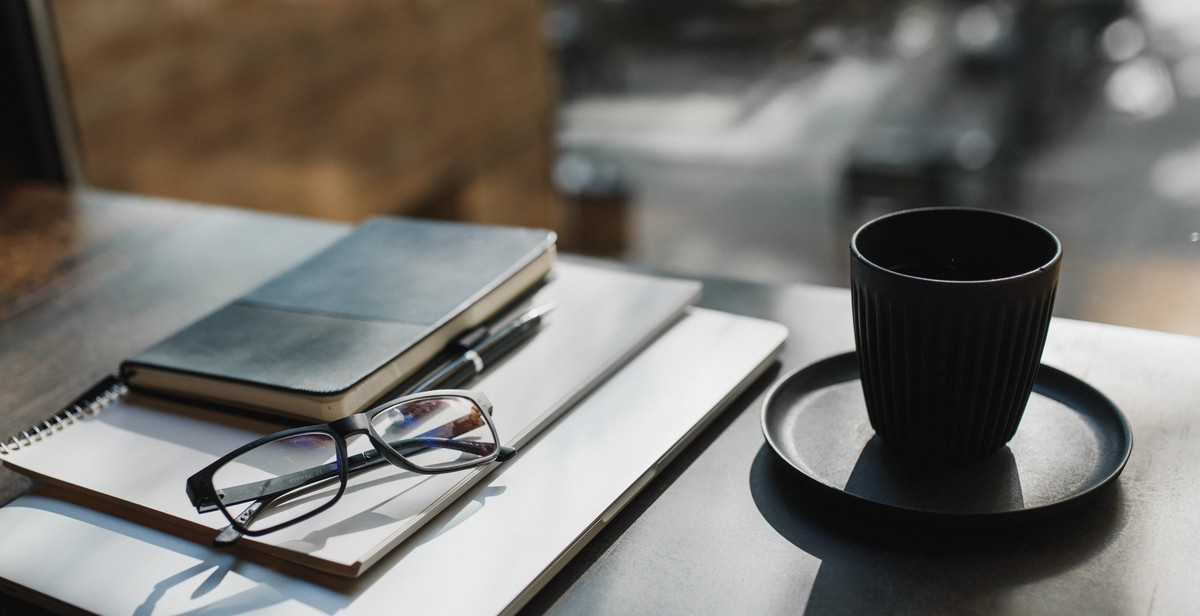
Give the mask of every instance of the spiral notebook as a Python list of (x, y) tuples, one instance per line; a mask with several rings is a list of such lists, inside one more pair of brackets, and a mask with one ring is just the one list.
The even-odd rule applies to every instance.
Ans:
[(43, 492), (25, 496), (0, 510), (0, 527), (21, 528), (24, 532), (0, 534), (0, 589), (55, 609), (121, 614), (180, 613), (332, 614), (336, 613), (491, 614), (516, 612), (734, 398), (766, 371), (788, 332), (776, 323), (693, 308), (680, 321), (496, 472), (489, 475), (363, 576), (354, 580), (304, 579), (90, 509)]
[[(198, 514), (185, 496), (185, 478), (236, 447), (284, 427), (272, 421), (126, 391), (115, 379), (101, 384), (69, 408), (7, 441), (0, 457), (6, 466), (51, 485), (70, 490), (107, 505), (117, 514), (207, 543), (228, 522), (218, 513)], [(494, 404), (493, 418), (504, 444), (518, 449), (669, 327), (698, 296), (700, 283), (652, 277), (563, 262), (547, 283), (514, 312), (553, 302), (557, 307), (535, 336), (469, 386), (484, 391)], [(263, 553), (339, 576), (356, 577), (498, 465), (441, 475), (421, 475), (386, 466), (355, 479), (335, 507), (297, 525), (260, 537), (244, 537), (235, 547), (241, 554)]]

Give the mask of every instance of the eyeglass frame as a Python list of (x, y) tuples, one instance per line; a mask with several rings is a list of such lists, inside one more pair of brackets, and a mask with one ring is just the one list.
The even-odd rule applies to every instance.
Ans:
[[(446, 389), (424, 391), (389, 400), (369, 409), (326, 423), (291, 428), (258, 438), (228, 453), (186, 479), (186, 490), (189, 500), (199, 513), (209, 513), (215, 509), (220, 511), (239, 534), (254, 537), (261, 536), (305, 521), (331, 508), (344, 494), (351, 474), (372, 468), (386, 461), (397, 467), (419, 474), (432, 475), (455, 472), (485, 465), (494, 461), (505, 461), (517, 453), (513, 448), (501, 445), (499, 435), (491, 416), (493, 405), (483, 392), (471, 390)], [(331, 477), (331, 475), (315, 475), (294, 486), (276, 493), (224, 503), (213, 483), (214, 474), (231, 461), (247, 452), (271, 442), (311, 433), (326, 434), (334, 440), (339, 485), (337, 493), (327, 502), (297, 517), (266, 528), (252, 529), (247, 526), (253, 520), (261, 506), (265, 506), (279, 496)], [(492, 452), (481, 457), (442, 467), (426, 468), (410, 462), (375, 431), (372, 420), (379, 414), (403, 404), (421, 400), (448, 397), (462, 398), (470, 401), (479, 411), (492, 436), (494, 445)], [(372, 448), (354, 456), (348, 456), (348, 437), (365, 434)], [(252, 504), (236, 517), (226, 507), (247, 502)], [(459, 444), (473, 443), (473, 441), (453, 441)], [(378, 457), (369, 454), (376, 452)]]

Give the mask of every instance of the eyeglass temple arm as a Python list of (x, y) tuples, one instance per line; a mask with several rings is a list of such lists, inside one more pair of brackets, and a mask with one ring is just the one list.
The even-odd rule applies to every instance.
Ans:
[[(351, 464), (355, 465), (348, 469), (348, 473), (356, 473), (382, 464), (386, 460), (374, 451), (370, 451), (351, 457)], [(227, 547), (232, 545), (240, 539), (242, 534), (234, 525), (229, 524), (214, 537), (212, 542), (215, 547)], [(243, 518), (243, 524), (249, 524), (272, 500), (284, 492), (277, 492), (269, 495), (259, 498), (246, 510), (239, 517)], [(506, 446), (501, 446), (496, 460), (504, 461), (513, 457), (516, 453), (516, 449)], [(197, 507), (201, 512), (210, 511), (216, 507), (212, 505), (206, 505), (202, 508)]]
[[(375, 467), (387, 460), (373, 450), (351, 456), (348, 461), (349, 467), (347, 472), (352, 474)], [(243, 524), (249, 524), (271, 501), (285, 492), (279, 491), (259, 498), (238, 517), (243, 519)], [(221, 548), (233, 545), (241, 538), (242, 534), (234, 525), (230, 523), (213, 538), (212, 546)], [(497, 455), (497, 461), (505, 461), (510, 459), (517, 453), (513, 447), (501, 446)], [(201, 512), (206, 512), (215, 509), (215, 505), (207, 504), (196, 508)], [(406, 455), (428, 447), (423, 445), (410, 451), (404, 451)], [(449, 442), (463, 443), (467, 441), (448, 441), (444, 439), (438, 439), (443, 446)], [(402, 440), (388, 443), (394, 447), (404, 445)]]
[[(218, 499), (229, 504), (236, 504), (253, 499), (276, 495), (286, 488), (269, 493), (262, 490), (266, 483), (283, 481), (282, 485), (289, 485), (293, 488), (301, 485), (295, 481), (302, 476), (305, 481), (318, 481), (338, 472), (333, 464), (324, 466), (327, 472), (313, 475), (313, 470), (319, 470), (323, 467), (315, 467), (284, 476), (265, 481), (233, 487), (235, 494), (245, 494), (246, 490), (257, 490), (261, 496), (251, 496), (238, 500), (230, 500), (230, 494), (223, 490), (217, 491), (210, 481)], [(463, 423), (462, 417), (417, 435), (417, 439), (444, 436), (455, 438), (478, 426), (472, 423)], [(372, 467), (382, 462), (383, 458), (376, 458), (370, 451), (350, 457), (347, 461), (347, 473)], [(188, 481), (188, 496), (199, 513), (206, 513), (218, 509), (218, 504), (201, 493), (193, 492), (192, 479)], [(403, 446), (404, 439), (388, 443), (394, 448)], [(372, 458), (376, 461), (364, 467), (362, 463)]]
[[(262, 481), (249, 483), (217, 490), (219, 499), (228, 506), (254, 500), (269, 500), (307, 484), (338, 475), (336, 464), (329, 463)], [(388, 443), (403, 455), (410, 455), (434, 448), (450, 449), (482, 455), (490, 453), (491, 445), (477, 442), (435, 437), (418, 437)], [(386, 461), (376, 450), (369, 450), (347, 458), (347, 473), (354, 473), (378, 466)], [(217, 505), (206, 500), (197, 504), (197, 512), (204, 513), (216, 509)], [(506, 459), (512, 455), (503, 455), (512, 448), (501, 447), (500, 458)]]

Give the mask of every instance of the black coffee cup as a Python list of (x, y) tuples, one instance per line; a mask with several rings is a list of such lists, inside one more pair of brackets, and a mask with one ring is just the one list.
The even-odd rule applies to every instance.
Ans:
[(929, 208), (892, 213), (870, 221), (856, 231), (850, 242), (854, 331), (860, 372), (870, 423), (886, 447), (904, 456), (939, 464), (960, 464), (981, 459), (1000, 449), (1014, 436), (1033, 387), (1050, 321), (1062, 252), (1060, 241), (1046, 228), (1020, 217), (996, 211), (961, 208)]

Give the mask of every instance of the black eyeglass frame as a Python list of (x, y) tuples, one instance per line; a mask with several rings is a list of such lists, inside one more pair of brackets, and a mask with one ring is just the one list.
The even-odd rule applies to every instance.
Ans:
[[(261, 536), (297, 524), (331, 508), (344, 494), (351, 473), (374, 467), (384, 460), (399, 468), (426, 475), (451, 473), (510, 458), (516, 451), (501, 445), (496, 426), (491, 418), (492, 406), (486, 395), (479, 391), (448, 389), (426, 391), (390, 400), (367, 410), (328, 423), (292, 428), (261, 437), (228, 453), (188, 478), (186, 482), (187, 495), (193, 506), (202, 514), (218, 508), (238, 533), (249, 536)], [(259, 498), (250, 498), (224, 503), (213, 484), (214, 474), (231, 461), (251, 450), (272, 442), (306, 434), (322, 434), (330, 436), (335, 443), (338, 491), (329, 501), (297, 517), (268, 527), (253, 529), (247, 527), (257, 513), (258, 507), (252, 506), (239, 515), (229, 511), (228, 506), (253, 501), (264, 506), (280, 495), (331, 477), (327, 474), (313, 475), (303, 482), (286, 490)], [(436, 398), (461, 398), (470, 401), (480, 412), (493, 440), (492, 451), (479, 457), (439, 467), (424, 467), (408, 460), (376, 432), (372, 421), (378, 414), (412, 402)], [(353, 457), (348, 455), (348, 437), (365, 433), (373, 448)], [(475, 442), (444, 439), (443, 446), (458, 448), (456, 444), (471, 444)]]

